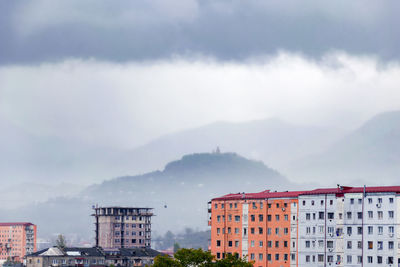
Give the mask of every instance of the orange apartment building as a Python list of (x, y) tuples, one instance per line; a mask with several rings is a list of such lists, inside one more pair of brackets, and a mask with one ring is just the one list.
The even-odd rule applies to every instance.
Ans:
[(26, 255), (36, 252), (36, 234), (37, 228), (34, 224), (26, 222), (13, 222), (9, 223), (0, 223), (0, 261), (3, 262), (9, 259), (21, 262)]
[(310, 191), (278, 192), (265, 191), (258, 193), (244, 193), (230, 194), (217, 198), (212, 199), (209, 203), (211, 234), (210, 252), (219, 260), (229, 254), (248, 259), (256, 267), (327, 267), (331, 266), (348, 267), (400, 266), (400, 186), (362, 187), (339, 186), (336, 188), (315, 189)]
[(271, 266), (272, 267), (288, 267), (292, 264), (290, 260), (291, 254), (291, 246), (296, 248), (297, 234), (297, 227), (291, 223), (297, 220), (291, 220), (291, 216), (297, 216), (298, 210), (298, 196), (300, 192), (271, 192), (269, 190), (259, 193), (253, 193), (247, 194), (243, 193), (231, 194), (218, 198), (213, 199), (210, 203), (209, 212), (211, 212), (209, 225), (211, 226), (211, 252), (219, 259), (224, 258), (226, 254), (236, 255), (239, 257), (247, 257), (248, 260), (255, 262), (254, 266), (261, 267)]

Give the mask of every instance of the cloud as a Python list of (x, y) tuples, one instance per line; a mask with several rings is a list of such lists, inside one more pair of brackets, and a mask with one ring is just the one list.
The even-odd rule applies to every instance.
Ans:
[(218, 120), (238, 121), (276, 117), (299, 123), (355, 127), (364, 120), (379, 112), (400, 108), (400, 66), (396, 63), (381, 65), (375, 57), (356, 57), (341, 53), (326, 54), (320, 62), (295, 54), (281, 52), (273, 57), (242, 62), (221, 62), (208, 58), (187, 59), (182, 57), (167, 61), (132, 62), (123, 64), (93, 60), (73, 60), (29, 66), (4, 66), (0, 68), (0, 115), (28, 131), (37, 135), (54, 136), (105, 146), (125, 148), (138, 146), (162, 134), (198, 126)]
[(97, 0), (81, 1), (77, 0), (63, 1), (40, 0), (35, 2), (17, 1), (1, 1), (0, 6), (0, 37), (7, 41), (0, 45), (0, 64), (32, 63), (64, 60), (70, 58), (96, 59), (105, 61), (124, 62), (150, 60), (170, 59), (175, 56), (200, 55), (210, 56), (218, 60), (243, 60), (260, 55), (274, 55), (277, 51), (284, 50), (299, 53), (318, 58), (334, 50), (341, 50), (355, 55), (373, 54), (384, 60), (400, 59), (400, 31), (392, 25), (399, 25), (400, 19), (396, 12), (400, 7), (398, 1), (382, 2), (357, 0), (352, 2), (341, 0), (327, 3), (315, 0), (297, 2), (289, 1), (268, 2), (255, 0), (242, 1), (212, 0), (189, 0), (185, 1), (171, 0), (130, 1), (121, 0), (113, 1)]

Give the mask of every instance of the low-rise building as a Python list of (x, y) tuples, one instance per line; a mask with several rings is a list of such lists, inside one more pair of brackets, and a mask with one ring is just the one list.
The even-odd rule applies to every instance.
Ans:
[(156, 256), (162, 254), (159, 252), (150, 248), (123, 248), (105, 251), (101, 247), (85, 248), (81, 248), (73, 247), (61, 249), (57, 247), (51, 247), (26, 256), (26, 267), (64, 267), (75, 266), (82, 267), (91, 267), (120, 266), (132, 267), (141, 266), (152, 265)]

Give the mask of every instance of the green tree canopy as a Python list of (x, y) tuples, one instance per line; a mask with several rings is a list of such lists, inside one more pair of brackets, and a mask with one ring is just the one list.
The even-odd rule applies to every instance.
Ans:
[(165, 267), (169, 266), (174, 267), (251, 267), (254, 265), (248, 262), (244, 259), (228, 254), (226, 258), (219, 260), (215, 260), (214, 256), (210, 252), (199, 249), (189, 249), (181, 248), (174, 254), (174, 258), (164, 255), (156, 256), (153, 267)]

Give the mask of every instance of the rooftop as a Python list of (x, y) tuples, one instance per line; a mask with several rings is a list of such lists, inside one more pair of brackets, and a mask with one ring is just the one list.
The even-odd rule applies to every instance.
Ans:
[[(211, 200), (228, 200), (251, 199), (257, 199), (280, 198), (295, 198), (301, 195), (307, 195), (330, 194), (334, 194), (357, 193), (364, 193), (364, 187), (357, 187), (339, 186), (336, 188), (326, 188), (316, 189), (308, 191), (297, 191), (271, 192), (270, 190), (266, 190), (258, 193), (242, 193), (228, 194), (221, 197), (215, 198)], [(382, 193), (387, 192), (400, 193), (400, 186), (381, 186), (377, 187), (365, 187), (365, 193)]]
[(17, 226), (15, 225), (22, 226), (20, 225), (25, 226), (35, 225), (29, 222), (6, 222), (4, 223), (0, 223), (0, 227), (3, 226)]

